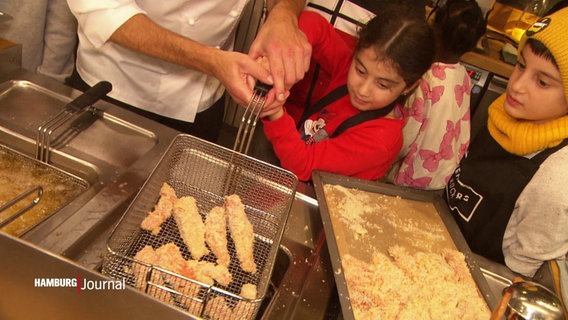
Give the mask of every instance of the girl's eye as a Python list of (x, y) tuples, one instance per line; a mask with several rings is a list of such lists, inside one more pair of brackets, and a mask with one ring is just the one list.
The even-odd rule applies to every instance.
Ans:
[(376, 84), (378, 88), (383, 89), (388, 89), (389, 87), (389, 85), (385, 83), (377, 82)]
[(363, 68), (357, 67), (355, 69), (358, 74), (363, 75), (365, 74), (365, 70)]

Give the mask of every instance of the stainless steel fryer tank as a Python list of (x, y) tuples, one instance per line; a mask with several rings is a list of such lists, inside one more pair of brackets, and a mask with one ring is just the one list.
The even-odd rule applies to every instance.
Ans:
[[(35, 227), (19, 236), (56, 254), (71, 256), (78, 254), (83, 244), (99, 236), (100, 232), (117, 221), (177, 133), (176, 131), (104, 101), (99, 101), (86, 111), (73, 117), (66, 125), (53, 133), (51, 160), (43, 165), (83, 181), (79, 194)], [(58, 114), (71, 101), (83, 93), (46, 77), (0, 63), (0, 145), (33, 160), (36, 152), (36, 140), (39, 125)]]

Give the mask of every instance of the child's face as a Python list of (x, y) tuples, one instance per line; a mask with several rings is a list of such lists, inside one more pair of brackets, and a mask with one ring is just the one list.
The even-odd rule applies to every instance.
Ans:
[(552, 120), (568, 114), (568, 102), (566, 101), (564, 88), (558, 68), (551, 62), (534, 54), (528, 45), (523, 48), (518, 61), (513, 71), (508, 83), (507, 90), (507, 96), (504, 107), (506, 112), (515, 119), (534, 121), (540, 123)]
[(406, 87), (406, 85), (403, 79), (389, 61), (379, 60), (373, 48), (364, 48), (357, 52), (351, 64), (347, 81), (347, 85), (350, 96), (351, 102), (355, 108), (362, 111), (379, 109), (387, 106), (397, 99)]

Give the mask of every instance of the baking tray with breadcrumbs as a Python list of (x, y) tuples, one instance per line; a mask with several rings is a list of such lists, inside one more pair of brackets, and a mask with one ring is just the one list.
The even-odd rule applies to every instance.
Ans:
[[(347, 258), (355, 257), (359, 260), (370, 260), (374, 253), (382, 253), (388, 256), (388, 249), (399, 245), (414, 254), (421, 252), (436, 253), (446, 249), (456, 249), (463, 254), (468, 268), (478, 290), (478, 294), (486, 302), (489, 313), (495, 306), (496, 300), (473, 255), (453, 218), (447, 209), (440, 192), (418, 190), (385, 183), (365, 180), (314, 170), (312, 177), (322, 219), (340, 302), (344, 319), (356, 319), (352, 299), (369, 298), (364, 295), (352, 296), (346, 279), (345, 266), (341, 263)], [(364, 205), (358, 210), (342, 210), (362, 199)], [(390, 276), (384, 275), (387, 282)], [(357, 196), (363, 197), (356, 201)]]

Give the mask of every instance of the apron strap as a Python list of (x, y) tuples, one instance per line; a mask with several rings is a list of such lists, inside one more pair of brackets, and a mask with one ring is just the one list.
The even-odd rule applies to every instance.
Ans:
[(330, 138), (333, 138), (339, 135), (348, 129), (352, 127), (367, 121), (380, 118), (385, 116), (393, 110), (396, 105), (395, 101), (388, 106), (380, 109), (363, 111), (343, 121), (337, 128), (333, 133)]
[(298, 130), (302, 126), (305, 121), (312, 115), (321, 110), (326, 106), (343, 97), (348, 94), (347, 85), (342, 85), (333, 90), (319, 100), (308, 108), (306, 109), (298, 123)]

